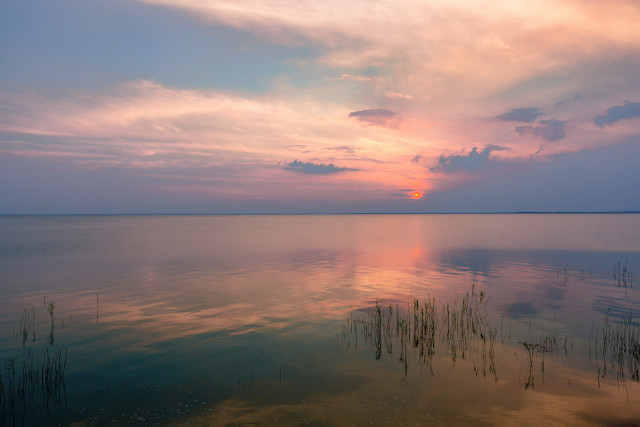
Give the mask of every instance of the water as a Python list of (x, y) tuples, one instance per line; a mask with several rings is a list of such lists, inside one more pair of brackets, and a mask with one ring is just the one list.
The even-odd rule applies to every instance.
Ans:
[[(342, 425), (558, 423), (590, 424), (639, 422), (640, 384), (634, 374), (640, 355), (635, 339), (640, 319), (640, 214), (617, 215), (336, 215), (214, 216), (0, 216), (0, 360), (2, 420), (3, 424), (203, 424)], [(479, 322), (461, 324), (463, 299), (477, 300), (482, 291), (483, 301), (468, 315)], [(434, 333), (420, 335), (415, 322), (427, 301), (434, 315), (419, 322)], [(451, 326), (455, 311), (458, 328)]]

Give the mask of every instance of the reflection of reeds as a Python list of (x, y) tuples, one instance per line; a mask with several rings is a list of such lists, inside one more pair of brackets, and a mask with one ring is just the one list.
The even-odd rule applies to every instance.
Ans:
[(41, 398), (47, 409), (61, 407), (65, 395), (64, 378), (67, 360), (67, 350), (53, 350), (55, 323), (53, 302), (48, 307), (51, 318), (51, 333), (44, 351), (39, 357), (35, 358), (30, 344), (26, 346), (27, 338), (32, 337), (32, 343), (35, 343), (35, 310), (25, 311), (20, 322), (20, 335), (23, 345), (23, 350), (21, 355), (4, 359), (4, 369), (0, 369), (0, 422), (4, 422), (9, 416), (15, 426), (17, 413), (21, 407), (24, 415), (28, 403), (34, 402)]
[[(374, 349), (376, 359), (381, 359), (386, 353), (390, 356), (395, 352), (403, 369), (405, 380), (408, 373), (408, 360), (412, 354), (422, 369), (426, 368), (431, 374), (435, 374), (433, 362), (437, 355), (447, 357), (453, 366), (461, 359), (471, 363), (475, 376), (497, 380), (496, 340), (498, 333), (487, 313), (488, 298), (484, 292), (477, 292), (475, 286), (461, 297), (456, 297), (453, 303), (438, 303), (432, 298), (410, 300), (404, 309), (391, 305), (384, 307), (378, 302), (370, 309), (355, 312), (343, 323), (342, 341), (347, 349), (364, 341), (364, 347)], [(516, 357), (526, 356), (528, 375), (524, 384), (525, 389), (534, 388), (534, 374), (538, 370), (544, 380), (545, 372), (545, 357), (563, 355), (569, 357), (572, 339), (566, 335), (561, 336), (559, 330), (551, 325), (543, 327), (532, 317), (529, 322), (525, 340), (515, 341), (507, 340), (501, 331), (501, 345), (514, 345), (525, 350), (505, 352)], [(511, 338), (511, 313), (509, 309), (509, 326), (502, 315), (500, 319), (500, 330), (507, 327)]]
[(640, 382), (640, 325), (634, 321), (631, 312), (628, 317), (616, 322), (611, 322), (608, 313), (604, 317), (601, 331), (597, 329), (591, 332), (590, 342), (593, 341), (593, 346), (590, 345), (590, 355), (594, 358), (598, 374), (598, 379), (606, 377), (608, 368), (616, 372), (618, 380), (624, 383), (626, 377), (630, 376), (633, 381)]
[(417, 359), (433, 373), (432, 360), (437, 351), (443, 351), (454, 365), (459, 358), (472, 360), (475, 374), (485, 376), (489, 373), (497, 380), (495, 357), (495, 342), (498, 330), (489, 327), (486, 306), (488, 300), (484, 292), (476, 292), (475, 286), (460, 299), (456, 298), (453, 304), (437, 304), (435, 299), (428, 298), (422, 302), (418, 299), (410, 301), (406, 311), (390, 305), (384, 310), (377, 301), (374, 310), (368, 314), (362, 312), (352, 313), (343, 326), (343, 340), (348, 348), (352, 342), (358, 345), (358, 336), (364, 337), (365, 344), (375, 349), (376, 359), (381, 359), (384, 348), (390, 356), (396, 347), (399, 354), (399, 363), (403, 366), (406, 378), (408, 368), (407, 359), (407, 351), (409, 347), (413, 348)]
[(535, 351), (539, 346), (539, 344), (530, 343), (526, 342), (519, 342), (523, 345), (527, 352), (529, 364), (528, 367), (528, 376), (527, 380), (525, 384), (525, 389), (530, 388), (528, 387), (535, 388), (534, 382), (533, 367), (533, 360)]
[[(35, 342), (36, 337), (35, 324), (35, 309), (32, 308), (30, 311), (24, 309), (23, 315), (19, 323), (19, 330), (18, 334), (21, 336), (23, 349), (25, 349), (28, 340), (31, 339), (31, 342)], [(15, 332), (13, 336), (16, 336)]]
[(46, 407), (61, 407), (64, 393), (64, 376), (67, 358), (67, 349), (54, 351), (47, 348), (42, 356), (36, 360), (32, 354), (21, 360), (9, 359), (5, 360), (4, 370), (0, 375), (0, 403), (3, 421), (7, 412), (14, 418), (19, 407), (25, 408), (26, 404), (42, 397)]
[(533, 319), (531, 319), (529, 325), (528, 341), (517, 341), (526, 349), (528, 360), (528, 377), (525, 383), (525, 389), (530, 388), (535, 388), (534, 381), (534, 361), (536, 354), (541, 357), (540, 364), (540, 369), (543, 379), (545, 371), (545, 354), (558, 355), (563, 348), (564, 356), (568, 356), (569, 336), (560, 337), (558, 329), (550, 326), (546, 329), (542, 328), (542, 334), (537, 336), (532, 336), (531, 329), (535, 327)]

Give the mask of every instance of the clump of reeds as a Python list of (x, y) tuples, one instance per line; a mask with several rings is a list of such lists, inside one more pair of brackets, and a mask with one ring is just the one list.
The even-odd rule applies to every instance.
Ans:
[[(64, 377), (67, 360), (67, 349), (57, 350), (53, 349), (55, 324), (53, 302), (48, 306), (51, 319), (51, 332), (44, 350), (37, 358), (33, 351), (31, 344), (35, 343), (35, 310), (25, 311), (19, 323), (19, 336), (22, 340), (23, 348), (22, 354), (4, 359), (4, 365), (0, 370), (0, 424), (11, 417), (13, 424), (16, 424), (19, 410), (26, 411), (27, 404), (41, 399), (47, 409), (61, 407), (65, 396)], [(32, 341), (27, 348), (26, 344), (30, 337)]]
[(561, 271), (559, 267), (556, 273), (556, 274), (558, 278), (562, 277), (563, 281), (563, 284), (567, 284), (569, 281), (569, 267), (570, 265), (571, 264), (567, 263), (562, 266), (562, 270)]
[(54, 308), (54, 303), (55, 302), (51, 301), (48, 306), (48, 311), (50, 315), (51, 324), (51, 328), (49, 337), (48, 338), (48, 342), (50, 346), (53, 346), (55, 339), (55, 334), (54, 336), (55, 329)]
[(640, 325), (634, 321), (631, 311), (628, 316), (614, 322), (610, 320), (608, 313), (604, 315), (603, 322), (601, 328), (592, 329), (590, 340), (590, 354), (594, 359), (598, 373), (598, 381), (607, 375), (608, 369), (616, 372), (618, 380), (623, 383), (628, 375), (634, 382), (640, 382)]
[(408, 367), (407, 363), (408, 349), (413, 349), (417, 359), (433, 373), (431, 363), (433, 356), (439, 351), (451, 358), (453, 365), (459, 358), (472, 360), (476, 375), (491, 373), (497, 379), (495, 359), (495, 342), (498, 330), (489, 327), (486, 307), (488, 299), (484, 291), (477, 292), (475, 286), (460, 299), (456, 298), (453, 304), (437, 304), (435, 298), (417, 299), (410, 300), (405, 311), (396, 306), (390, 305), (385, 308), (377, 301), (372, 311), (353, 313), (343, 325), (342, 337), (348, 349), (352, 343), (358, 346), (358, 337), (363, 337), (366, 345), (375, 349), (375, 359), (380, 359), (384, 352), (391, 355), (397, 347), (399, 355), (398, 362), (402, 365), (406, 376)]
[[(490, 325), (487, 309), (488, 298), (484, 292), (477, 292), (475, 286), (461, 297), (457, 297), (453, 303), (438, 304), (434, 298), (408, 300), (406, 308), (392, 305), (382, 306), (378, 300), (370, 309), (353, 312), (343, 325), (342, 339), (348, 350), (352, 345), (375, 349), (375, 359), (396, 354), (406, 376), (408, 371), (408, 359), (412, 350), (416, 361), (433, 373), (432, 361), (435, 355), (446, 355), (455, 366), (458, 359), (470, 360), (477, 376), (498, 378), (496, 367), (495, 343), (498, 330)], [(610, 372), (615, 372), (622, 383), (627, 378), (640, 383), (640, 325), (629, 312), (628, 316), (612, 321), (607, 313), (601, 327), (592, 329), (589, 341), (589, 359), (595, 362), (599, 381)], [(528, 360), (528, 374), (524, 388), (534, 388), (534, 372), (539, 368), (543, 378), (545, 373), (545, 357), (563, 354), (566, 358), (573, 347), (572, 339), (554, 327), (536, 327), (532, 317), (526, 339), (512, 342), (521, 345)], [(620, 266), (620, 270), (629, 283), (629, 271)], [(503, 315), (500, 324), (501, 331), (505, 320)]]
[(5, 360), (4, 369), (0, 374), (0, 404), (3, 421), (6, 414), (15, 417), (16, 412), (20, 407), (25, 408), (27, 403), (35, 401), (40, 398), (44, 399), (45, 407), (58, 407), (62, 405), (64, 390), (64, 377), (67, 359), (67, 350), (51, 350), (47, 348), (44, 353), (36, 359), (33, 354), (21, 360), (11, 359)]
[(614, 285), (618, 287), (632, 287), (633, 274), (633, 270), (628, 267), (628, 263), (626, 258), (623, 264), (619, 261), (615, 264), (612, 270), (611, 274), (613, 278)]

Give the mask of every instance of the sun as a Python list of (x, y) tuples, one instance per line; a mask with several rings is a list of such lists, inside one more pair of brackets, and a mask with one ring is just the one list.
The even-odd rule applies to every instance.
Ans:
[(416, 191), (409, 194), (409, 195), (411, 199), (421, 199), (423, 197), (423, 193), (419, 191)]

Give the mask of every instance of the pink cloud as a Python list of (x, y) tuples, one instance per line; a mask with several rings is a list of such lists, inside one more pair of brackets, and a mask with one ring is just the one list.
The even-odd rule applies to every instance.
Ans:
[[(359, 170), (357, 178), (339, 175), (330, 179), (365, 186), (370, 194), (393, 191), (398, 186), (404, 187), (407, 173), (404, 167), (393, 159), (404, 157), (404, 148), (411, 143), (389, 145), (383, 143), (392, 133), (397, 139), (397, 132), (390, 129), (369, 129), (354, 125), (341, 105), (305, 98), (282, 99), (268, 96), (248, 98), (212, 90), (176, 89), (148, 81), (134, 81), (100, 92), (76, 91), (54, 97), (43, 93), (25, 93), (4, 97), (5, 104), (12, 106), (10, 113), (0, 117), (0, 131), (16, 135), (11, 141), (0, 141), (0, 152), (16, 156), (64, 159), (78, 166), (105, 167), (121, 167), (141, 171), (173, 171), (186, 177), (203, 191), (213, 182), (228, 183), (217, 188), (229, 194), (241, 188), (243, 193), (274, 194), (279, 185), (289, 194), (296, 193), (303, 179), (314, 180), (313, 176), (303, 175), (292, 181), (290, 174), (282, 174), (280, 164), (298, 158), (310, 164), (334, 164), (342, 170)], [(227, 170), (226, 175), (215, 175), (203, 181), (189, 170), (211, 170)], [(251, 180), (263, 184), (248, 186), (242, 181)], [(319, 195), (317, 188), (312, 194)]]

